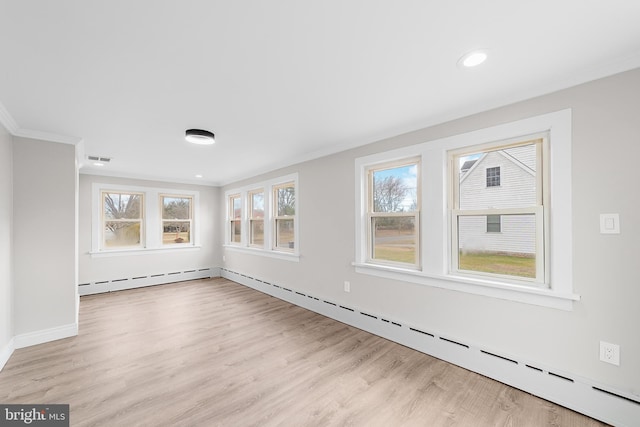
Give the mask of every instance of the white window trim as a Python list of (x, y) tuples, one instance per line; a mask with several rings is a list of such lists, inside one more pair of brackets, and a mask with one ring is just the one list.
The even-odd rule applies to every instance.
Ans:
[[(385, 265), (395, 267), (419, 270), (421, 262), (421, 230), (420, 226), (421, 196), (420, 192), (421, 184), (421, 166), (420, 157), (414, 157), (369, 165), (366, 168), (365, 204), (367, 212), (366, 217), (367, 224), (365, 228), (367, 235), (366, 260), (366, 264)], [(414, 263), (406, 263), (375, 259), (372, 256), (374, 246), (372, 228), (372, 219), (376, 217), (401, 217), (414, 218), (414, 222), (416, 230), (416, 259)], [(403, 212), (375, 212), (373, 190), (374, 185), (373, 174), (379, 170), (384, 170), (413, 165), (414, 163), (417, 168), (417, 192), (416, 196), (417, 200), (417, 209), (413, 211)]]
[[(572, 258), (571, 154), (571, 110), (567, 109), (509, 123), (372, 155), (356, 159), (355, 201), (356, 205), (356, 258), (354, 264), (356, 272), (391, 279), (486, 296), (565, 310), (572, 310), (574, 301), (580, 300), (580, 296), (573, 293)], [(549, 151), (550, 207), (549, 218), (550, 230), (549, 241), (550, 261), (549, 280), (550, 288), (543, 289), (529, 286), (524, 286), (513, 280), (500, 280), (493, 278), (467, 277), (449, 272), (449, 256), (451, 252), (450, 229), (450, 220), (448, 212), (448, 151), (486, 143), (490, 143), (548, 131), (550, 142)], [(414, 270), (367, 263), (366, 200), (366, 189), (367, 169), (372, 165), (421, 155), (422, 175), (421, 244), (422, 270)]]
[[(134, 254), (175, 251), (193, 250), (201, 248), (199, 228), (199, 191), (136, 186), (119, 185), (100, 183), (92, 183), (92, 239), (90, 255), (93, 257), (124, 256)], [(101, 194), (105, 191), (140, 193), (144, 194), (143, 220), (145, 231), (143, 238), (144, 242), (140, 247), (105, 249), (101, 248), (102, 236), (102, 207)], [(161, 195), (181, 195), (191, 197), (193, 201), (192, 212), (192, 233), (193, 241), (189, 244), (162, 245), (162, 224)]]
[[(298, 262), (300, 257), (299, 211), (300, 207), (298, 173), (295, 173), (225, 191), (226, 211), (225, 224), (229, 223), (229, 196), (240, 193), (243, 209), (241, 244), (231, 243), (230, 238), (230, 227), (225, 227), (225, 250), (250, 254), (285, 260)], [(284, 250), (280, 248), (275, 248), (274, 211), (274, 189), (280, 185), (292, 182), (294, 184), (296, 195), (296, 214), (294, 218), (294, 233), (295, 237), (293, 250)], [(250, 194), (260, 190), (264, 190), (264, 247), (249, 244), (249, 236), (250, 216), (247, 211), (250, 205), (248, 198)]]

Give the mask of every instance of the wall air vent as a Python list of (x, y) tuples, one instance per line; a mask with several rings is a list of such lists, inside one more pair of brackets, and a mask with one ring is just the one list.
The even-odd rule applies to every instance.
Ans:
[(100, 162), (107, 163), (111, 161), (111, 158), (109, 157), (96, 156), (92, 155), (88, 155), (87, 158), (88, 160)]

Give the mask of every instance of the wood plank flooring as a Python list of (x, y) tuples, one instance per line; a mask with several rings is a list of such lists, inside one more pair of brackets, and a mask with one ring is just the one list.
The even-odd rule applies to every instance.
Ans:
[(0, 403), (69, 403), (71, 426), (515, 426), (602, 426), (599, 422), (477, 374), (229, 281), (217, 278), (82, 297), (80, 309), (80, 332), (76, 337), (16, 350), (0, 375)]

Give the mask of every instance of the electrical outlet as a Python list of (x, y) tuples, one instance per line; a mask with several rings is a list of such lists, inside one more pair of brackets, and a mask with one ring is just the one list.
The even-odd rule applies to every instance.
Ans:
[(606, 363), (609, 363), (618, 366), (620, 365), (620, 346), (616, 344), (613, 344), (601, 341), (600, 344), (600, 360)]
[(344, 281), (344, 291), (346, 292), (350, 292), (350, 282), (348, 281)]

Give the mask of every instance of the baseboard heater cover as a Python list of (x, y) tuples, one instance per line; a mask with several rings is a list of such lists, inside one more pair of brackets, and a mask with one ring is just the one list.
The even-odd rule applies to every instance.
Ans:
[(635, 426), (640, 418), (640, 397), (629, 394), (585, 378), (511, 355), (502, 354), (498, 351), (448, 336), (441, 336), (439, 332), (391, 320), (379, 314), (349, 306), (292, 290), (288, 288), (221, 267), (220, 276), (259, 291), (414, 349), (478, 373), (607, 423), (618, 426)]
[(120, 278), (109, 280), (104, 280), (85, 283), (81, 283), (78, 287), (80, 296), (130, 289), (141, 287), (151, 286), (190, 280), (200, 279), (220, 276), (220, 270), (217, 266), (207, 268), (193, 268), (182, 271), (172, 271), (165, 273), (157, 273), (146, 275), (139, 275), (128, 278)]

